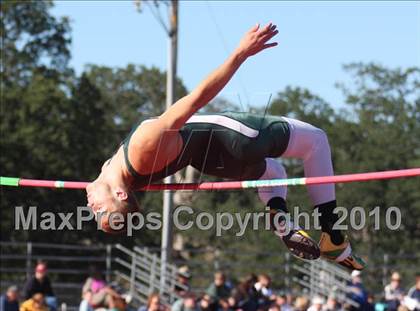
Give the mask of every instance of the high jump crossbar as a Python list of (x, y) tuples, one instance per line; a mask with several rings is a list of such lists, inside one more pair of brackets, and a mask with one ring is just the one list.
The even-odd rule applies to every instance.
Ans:
[[(202, 190), (206, 191), (217, 190), (234, 190), (252, 188), (261, 188), (281, 186), (314, 185), (320, 184), (341, 183), (362, 182), (366, 181), (390, 179), (414, 177), (420, 176), (420, 168), (413, 168), (409, 169), (405, 169), (384, 171), (363, 173), (329, 176), (296, 178), (261, 180), (229, 181), (213, 182), (191, 183), (152, 184), (138, 190), (140, 191), (184, 190)], [(56, 188), (73, 189), (85, 189), (89, 184), (89, 182), (51, 180), (30, 179), (11, 177), (6, 177), (0, 176), (0, 186), (29, 187)]]

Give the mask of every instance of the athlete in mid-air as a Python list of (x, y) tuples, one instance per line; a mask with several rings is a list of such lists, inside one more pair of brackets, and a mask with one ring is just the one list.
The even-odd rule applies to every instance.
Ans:
[[(88, 204), (95, 213), (100, 212), (107, 214), (118, 212), (125, 214), (139, 210), (133, 191), (172, 174), (190, 165), (205, 174), (237, 180), (286, 178), (285, 168), (274, 159), (279, 157), (303, 159), (305, 177), (333, 175), (333, 171), (330, 148), (325, 132), (305, 122), (278, 116), (260, 116), (247, 113), (229, 112), (214, 114), (195, 114), (198, 110), (206, 105), (222, 90), (242, 64), (250, 57), (268, 48), (276, 46), (277, 42), (269, 42), (278, 32), (275, 25), (271, 23), (262, 28), (257, 24), (245, 34), (238, 46), (222, 65), (214, 71), (189, 94), (179, 100), (158, 117), (144, 121), (135, 127), (110, 160), (105, 162), (97, 179), (87, 187)], [(319, 245), (304, 231), (296, 226), (288, 227), (287, 217), (274, 217), (280, 213), (288, 213), (286, 205), (286, 187), (262, 188), (257, 191), (262, 202), (270, 208), (271, 224), (273, 230), (295, 256), (306, 259), (315, 259), (320, 256), (335, 261), (348, 268), (360, 270), (364, 268), (363, 260), (354, 255), (347, 237), (338, 230), (332, 228), (338, 217), (333, 211), (336, 206), (335, 189), (334, 184), (308, 185), (309, 196), (314, 206), (321, 213), (320, 222), (322, 231)], [(103, 230), (112, 232), (108, 217), (102, 216), (101, 223)]]

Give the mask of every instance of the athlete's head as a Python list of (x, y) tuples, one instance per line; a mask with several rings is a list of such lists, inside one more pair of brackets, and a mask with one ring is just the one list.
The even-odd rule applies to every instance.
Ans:
[(103, 180), (97, 179), (86, 187), (87, 194), (88, 206), (91, 207), (102, 230), (109, 233), (121, 233), (126, 230), (127, 220), (127, 214), (130, 213), (139, 212), (139, 206), (133, 192), (127, 190), (121, 186), (112, 186)]

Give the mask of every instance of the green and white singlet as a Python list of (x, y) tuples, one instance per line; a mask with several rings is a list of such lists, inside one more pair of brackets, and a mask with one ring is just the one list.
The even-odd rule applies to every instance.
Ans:
[(128, 170), (136, 180), (136, 186), (141, 187), (170, 175), (190, 165), (205, 174), (237, 180), (258, 179), (265, 171), (265, 158), (280, 157), (288, 146), (290, 135), (290, 129), (286, 120), (279, 116), (264, 115), (265, 116), (242, 112), (225, 112), (212, 114), (194, 114), (179, 131), (183, 142), (183, 147), (181, 153), (163, 169), (152, 174), (142, 175), (135, 171), (128, 158), (128, 148), (131, 136), (138, 124), (123, 142), (125, 159)]

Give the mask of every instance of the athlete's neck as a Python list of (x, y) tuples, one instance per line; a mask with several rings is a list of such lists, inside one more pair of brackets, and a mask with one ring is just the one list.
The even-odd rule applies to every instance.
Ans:
[(120, 187), (127, 191), (131, 190), (134, 180), (134, 179), (128, 171), (125, 165), (123, 154), (121, 148), (114, 156), (106, 169), (102, 171), (101, 175), (100, 175), (103, 180), (112, 187)]

